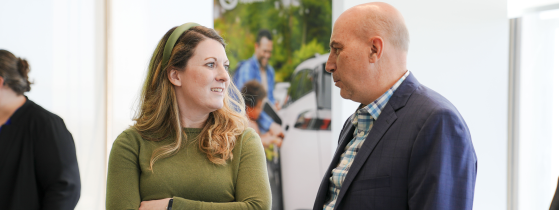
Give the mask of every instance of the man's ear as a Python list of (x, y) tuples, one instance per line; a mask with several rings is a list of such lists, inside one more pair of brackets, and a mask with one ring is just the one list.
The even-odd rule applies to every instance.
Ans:
[(376, 63), (382, 56), (384, 48), (384, 41), (381, 37), (377, 36), (375, 36), (369, 39), (370, 52), (369, 53), (369, 62), (372, 63)]
[(4, 86), (4, 78), (0, 76), (0, 88), (3, 88)]
[(168, 78), (170, 82), (174, 85), (179, 87), (182, 86), (181, 77), (179, 73), (178, 69), (174, 68), (171, 68), (168, 72)]

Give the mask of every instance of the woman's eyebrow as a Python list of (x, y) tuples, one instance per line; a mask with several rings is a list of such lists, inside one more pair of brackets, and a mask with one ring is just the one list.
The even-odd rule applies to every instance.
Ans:
[(216, 60), (218, 60), (214, 57), (209, 57), (205, 59), (204, 60), (212, 59)]

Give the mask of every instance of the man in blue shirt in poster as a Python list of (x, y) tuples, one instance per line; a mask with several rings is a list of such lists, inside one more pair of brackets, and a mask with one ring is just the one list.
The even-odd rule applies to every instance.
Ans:
[[(270, 103), (276, 105), (273, 95), (275, 74), (273, 68), (269, 65), (269, 61), (273, 48), (273, 41), (272, 34), (267, 29), (261, 29), (258, 33), (255, 45), (255, 52), (253, 56), (247, 60), (241, 62), (233, 77), (234, 84), (240, 89), (244, 86), (245, 83), (251, 80), (256, 80), (263, 85), (267, 92), (268, 100)], [(274, 134), (281, 133), (281, 126), (274, 122), (273, 119), (264, 112), (263, 111), (257, 121), (260, 131), (263, 133), (270, 131)]]

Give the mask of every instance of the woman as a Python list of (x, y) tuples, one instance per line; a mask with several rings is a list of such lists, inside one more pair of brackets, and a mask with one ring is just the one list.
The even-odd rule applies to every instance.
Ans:
[(44, 109), (27, 98), (24, 93), (30, 91), (30, 83), (28, 79), (29, 65), (25, 59), (18, 58), (8, 51), (0, 49), (0, 184), (0, 209), (54, 209), (69, 210), (74, 209), (79, 199), (81, 185), (74, 143), (72, 136), (67, 129), (62, 119), (56, 115)]
[(247, 120), (243, 101), (232, 100), (242, 97), (237, 89), (231, 84), (228, 72), (228, 63), (223, 39), (212, 29), (186, 24), (168, 31), (158, 44), (150, 63), (134, 125), (119, 135), (113, 144), (109, 160), (109, 167), (107, 185), (107, 209), (170, 209), (174, 210), (189, 209), (269, 209), (271, 204), (270, 186), (268, 182), (263, 148), (255, 131), (247, 127)]

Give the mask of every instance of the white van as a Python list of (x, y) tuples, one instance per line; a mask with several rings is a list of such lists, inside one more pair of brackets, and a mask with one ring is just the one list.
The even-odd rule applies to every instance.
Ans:
[(331, 74), (325, 71), (325, 65), (329, 54), (318, 55), (307, 60), (298, 65), (291, 78), (286, 101), (278, 114), (282, 120), (282, 125), (285, 136), (280, 152), (282, 184), (283, 192), (283, 204), (285, 210), (297, 210), (312, 209), (321, 180), (331, 161), (334, 149), (331, 138), (331, 94), (332, 78)]

